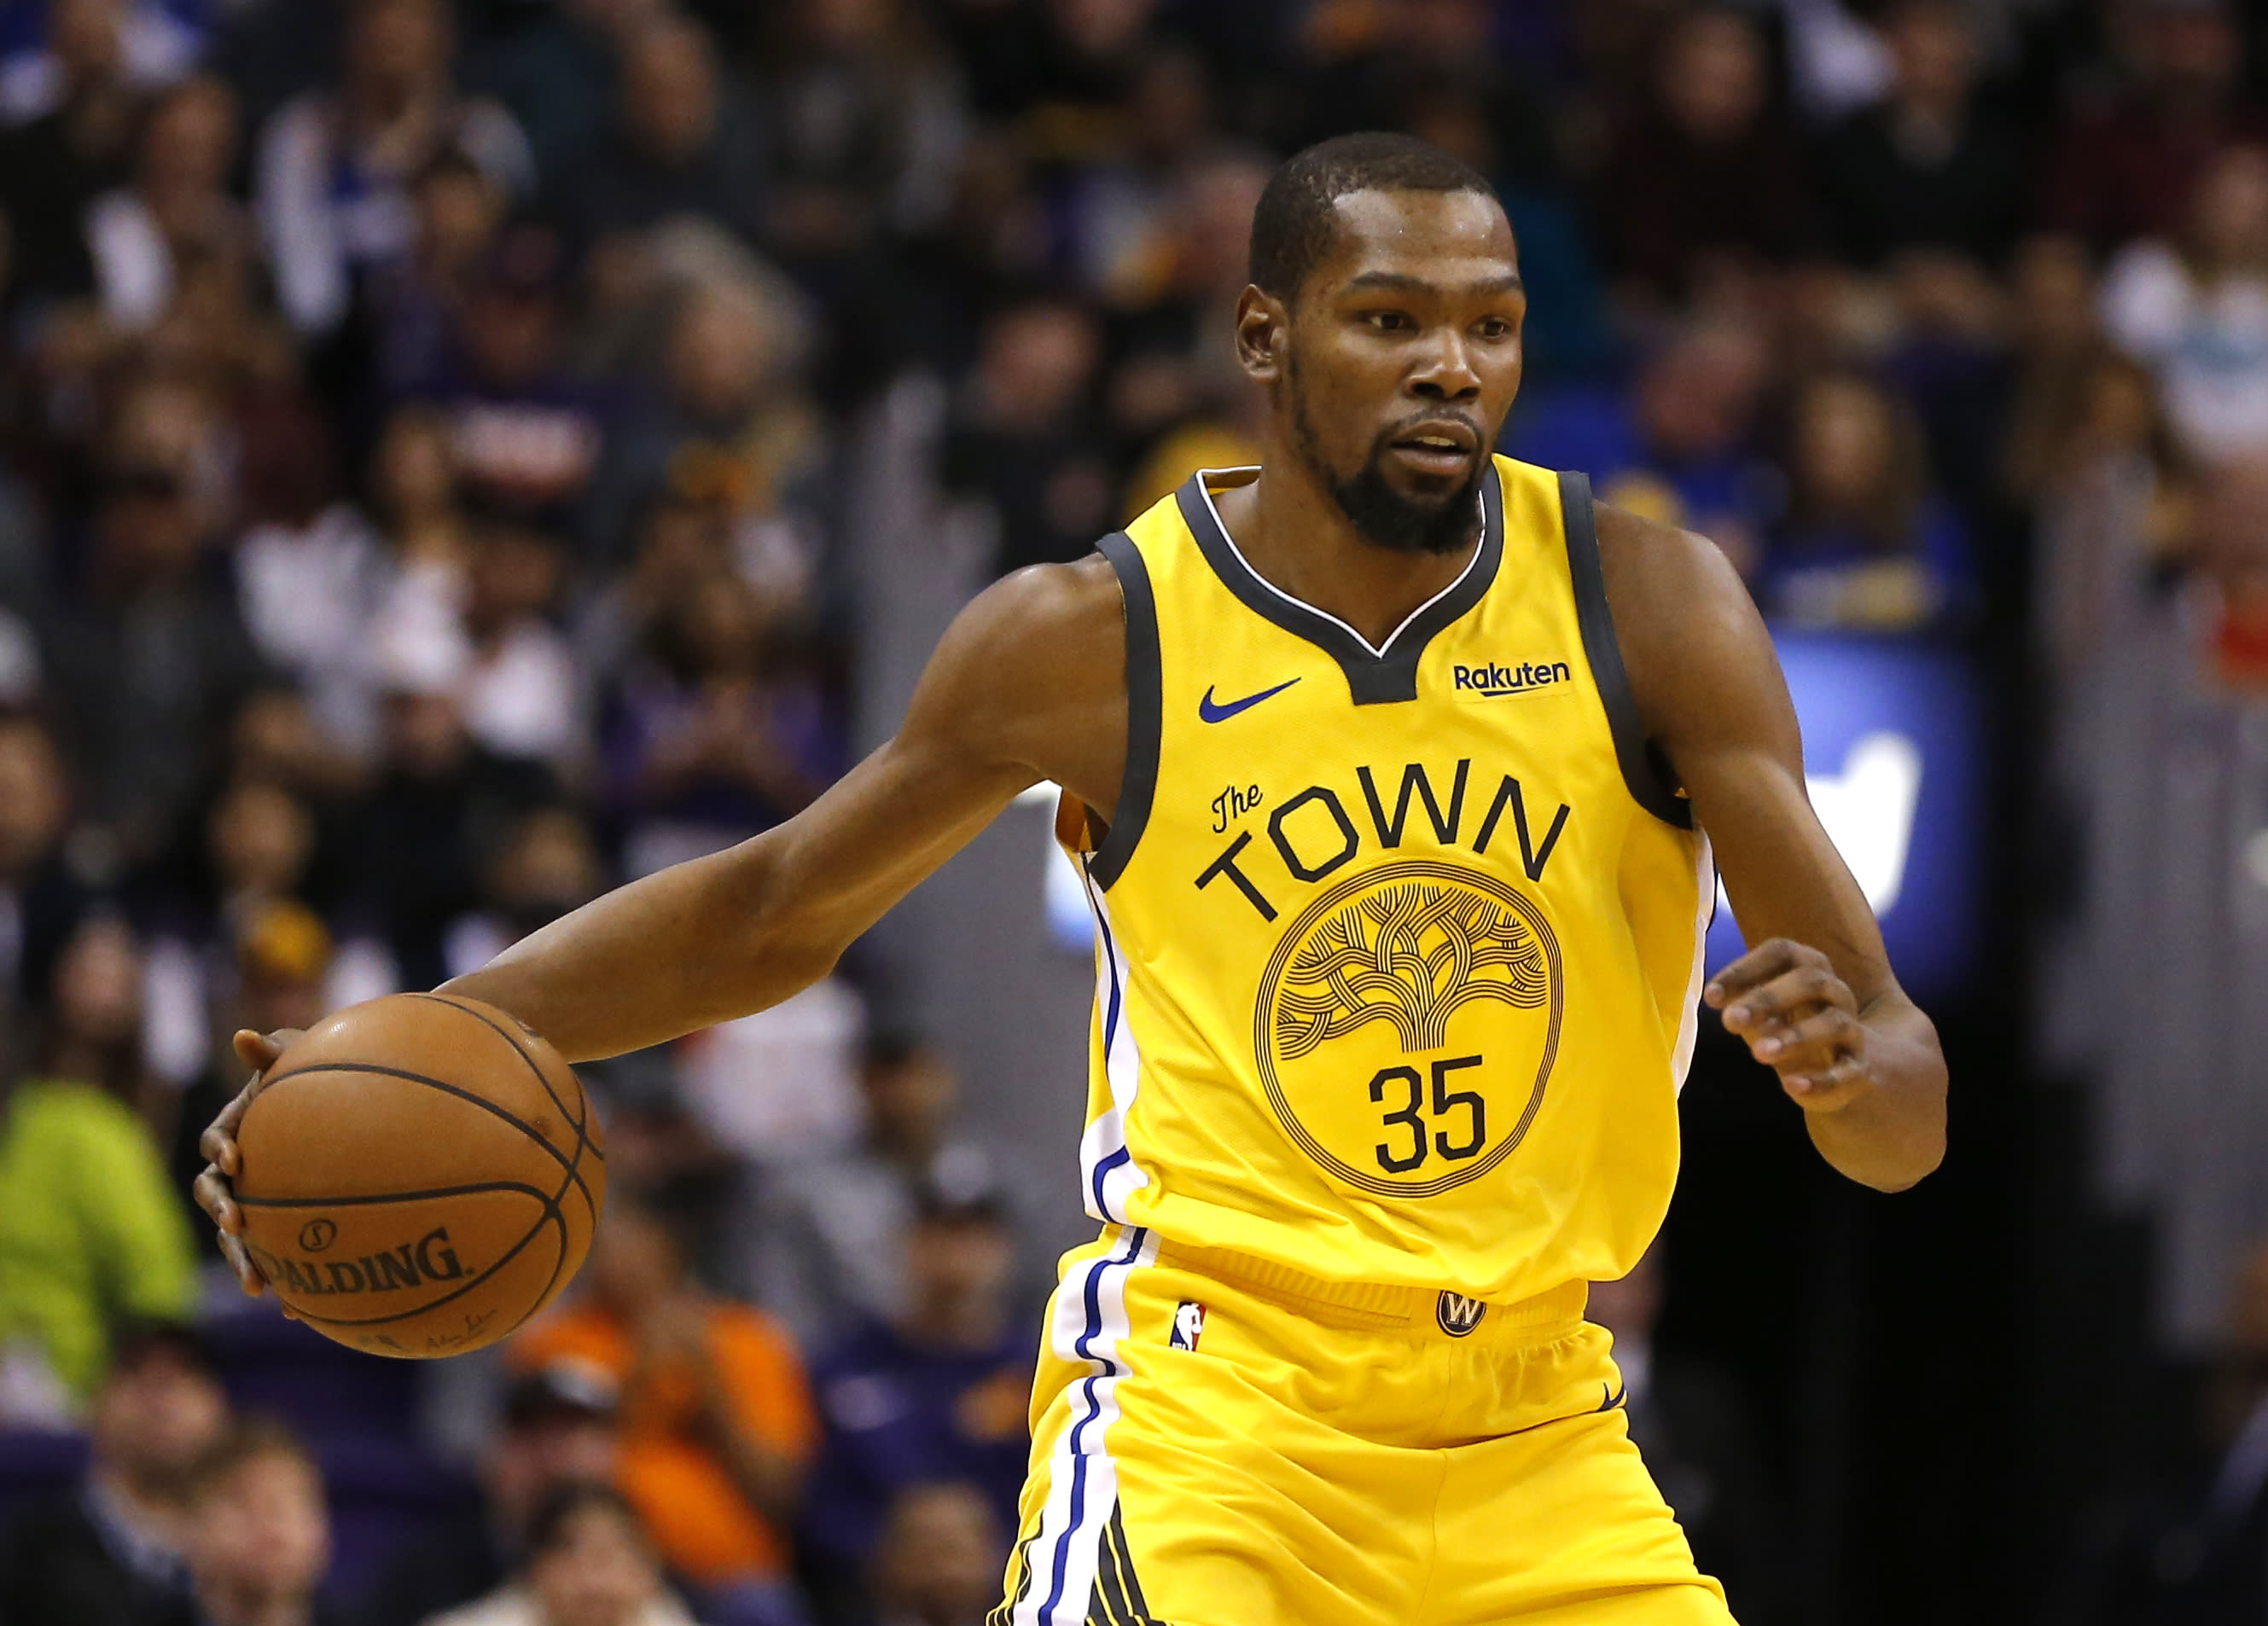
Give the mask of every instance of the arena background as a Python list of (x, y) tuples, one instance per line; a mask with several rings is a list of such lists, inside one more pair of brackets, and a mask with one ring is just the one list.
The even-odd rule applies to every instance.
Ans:
[[(1195, 467), (1238, 462), (1252, 415), (1226, 349), (1253, 197), (1281, 155), (1342, 129), (1410, 129), (1488, 173), (1514, 221), (1531, 297), (1527, 382), (1504, 448), (1711, 536), (1741, 565), (1782, 641), (1817, 800), (1952, 1061), (1951, 1155), (1919, 1189), (1884, 1198), (1834, 1177), (1766, 1075), (1709, 1024), (1683, 1101), (1686, 1173), (1659, 1250), (1648, 1449), (1746, 1622), (2257, 1622), (2268, 1615), (2268, 118), (2260, 17), (2218, 0), (0, 0), (0, 1623), (417, 1622), (400, 1580), (446, 1533), (510, 1527), (496, 1466), (535, 1423), (706, 1452), (729, 1426), (811, 1475), (794, 1516), (712, 1466), (694, 1501), (746, 1539), (709, 1555), (666, 1494), (625, 1481), (679, 1586), (709, 1621), (973, 1623), (998, 1561), (1017, 1359), (1056, 1252), (1085, 1234), (1074, 1176), (1093, 965), (1044, 798), (1027, 798), (873, 932), (829, 984), (765, 1017), (588, 1072), (652, 1246), (688, 1262), (670, 1312), (725, 1320), (769, 1351), (728, 1381), (749, 1411), (657, 1424), (644, 1372), (556, 1365), (571, 1338), (422, 1370), (352, 1358), (234, 1296), (185, 1199), (195, 1133), (237, 1081), (225, 1035), (460, 971), (610, 883), (777, 823), (887, 734), (942, 626), (1001, 571), (1076, 555)], [(282, 1417), (324, 1479), (330, 1541), (230, 1546), (199, 1512), (232, 1470), (188, 1475), (219, 1420), (179, 1414), (179, 1461), (113, 1462), (101, 1417), (123, 1382), (213, 1366), (241, 1409)], [(1010, 1271), (903, 1264), (912, 1235), (1013, 1243)], [(114, 1543), (70, 1604), (53, 1571), (90, 1531)], [(519, 1536), (462, 1573), (499, 1579)], [(1643, 1290), (1612, 1300), (1638, 1343)]]

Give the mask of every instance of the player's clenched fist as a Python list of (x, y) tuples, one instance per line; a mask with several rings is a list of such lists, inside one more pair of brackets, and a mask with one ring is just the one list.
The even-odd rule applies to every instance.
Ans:
[(1867, 1051), (1867, 1032), (1859, 1015), (1856, 996), (1820, 950), (1776, 938), (1758, 945), (1711, 980), (1702, 995), (1705, 1003), (1721, 1012), (1725, 1027), (1745, 1040), (1754, 1058), (1776, 1071), (1787, 1094), (1808, 1112), (1838, 1112), (1873, 1086)]

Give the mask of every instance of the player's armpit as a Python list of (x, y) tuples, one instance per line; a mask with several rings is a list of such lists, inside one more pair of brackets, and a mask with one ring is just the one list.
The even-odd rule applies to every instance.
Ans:
[[(1729, 562), (1707, 540), (1602, 507), (1598, 511), (1602, 557), (1618, 639), (1641, 719), (1674, 768), (1709, 839), (1750, 953), (1712, 980), (1707, 997), (1800, 1107), (1822, 1155), (1850, 1177), (1888, 1190), (1913, 1184), (1943, 1158), (1946, 1070), (1933, 1025), (1898, 988), (1871, 909), (1809, 805), (1796, 717), (1766, 628)], [(1848, 1027), (1823, 1013), (1840, 1008), (1857, 1018)]]
[(1101, 810), (1115, 803), (1126, 730), (1123, 615), (1115, 574), (1101, 558), (1020, 571), (981, 593), (953, 623), (924, 673), (900, 732), (795, 818), (736, 847), (647, 876), (569, 914), (449, 987), (511, 1011), (574, 1061), (619, 1054), (772, 1005), (826, 975), (848, 945), (1034, 783), (1052, 778)]

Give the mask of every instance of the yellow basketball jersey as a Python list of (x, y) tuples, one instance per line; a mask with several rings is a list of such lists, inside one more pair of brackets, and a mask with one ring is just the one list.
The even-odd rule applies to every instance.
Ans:
[(1066, 819), (1076, 839), (1092, 824), (1102, 839), (1081, 857), (1098, 927), (1098, 986), (1082, 1170), (1090, 1212), (1187, 1246), (1234, 1250), (1332, 1280), (1445, 1289), (1500, 1303), (1628, 1270), (1660, 1227), (1678, 1166), (1676, 1093), (1687, 1065), (1714, 879), (1705, 842), (1647, 754), (1608, 614), (1587, 482), (1498, 458), (1483, 482), (1484, 533), (1469, 568), (1375, 650), (1349, 626), (1279, 592), (1249, 568), (1222, 526), (1211, 496), (1253, 471), (1205, 471), (1102, 544), (1126, 600), (1129, 754), (1116, 820)]

